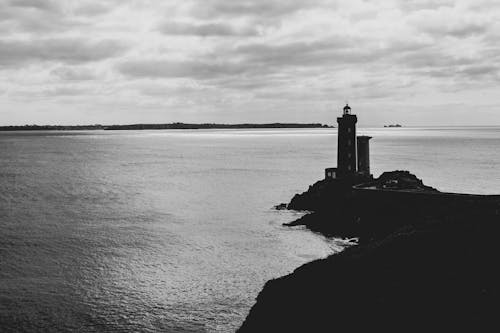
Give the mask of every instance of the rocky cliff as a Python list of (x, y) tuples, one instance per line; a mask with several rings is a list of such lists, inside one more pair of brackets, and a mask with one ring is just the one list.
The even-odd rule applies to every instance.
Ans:
[[(359, 192), (352, 189), (353, 181), (349, 184), (335, 181), (321, 181), (310, 187), (308, 191), (293, 198), (287, 208), (314, 211), (294, 224), (304, 224), (313, 230), (329, 235), (361, 237), (359, 245), (351, 247), (338, 254), (303, 265), (291, 274), (267, 283), (238, 332), (307, 332), (340, 331), (461, 331), (498, 330), (497, 312), (500, 299), (498, 283), (500, 276), (496, 269), (500, 244), (496, 241), (500, 228), (500, 201), (498, 197), (467, 196), (442, 194), (434, 189), (426, 186), (414, 176), (404, 171), (384, 174)], [(372, 191), (373, 187), (382, 191)]]

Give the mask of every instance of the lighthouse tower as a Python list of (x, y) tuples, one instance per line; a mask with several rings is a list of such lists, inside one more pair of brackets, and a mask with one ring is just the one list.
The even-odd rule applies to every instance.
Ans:
[(337, 165), (337, 168), (325, 168), (325, 179), (352, 178), (367, 179), (373, 177), (370, 173), (369, 144), (370, 136), (356, 136), (356, 130), (357, 116), (351, 113), (351, 109), (347, 103), (343, 110), (342, 117), (337, 117), (338, 127)]
[(338, 175), (340, 176), (357, 173), (357, 152), (356, 148), (357, 144), (356, 137), (356, 128), (357, 118), (355, 114), (351, 114), (351, 109), (347, 103), (343, 110), (343, 116), (337, 118), (338, 126), (337, 171)]

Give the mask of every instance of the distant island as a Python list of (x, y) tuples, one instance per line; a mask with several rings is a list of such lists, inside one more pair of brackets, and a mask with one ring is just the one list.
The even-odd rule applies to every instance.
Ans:
[(33, 131), (40, 130), (38, 131), (45, 130), (61, 130), (59, 131), (68, 130), (101, 130), (105, 127), (101, 125), (21, 125), (19, 126), (0, 126), (0, 131)]
[(402, 127), (402, 125), (398, 124), (390, 124), (388, 125), (384, 125), (385, 128)]
[(297, 123), (277, 123), (255, 124), (250, 123), (238, 124), (225, 124), (207, 123), (197, 124), (181, 123), (175, 122), (177, 123), (161, 124), (143, 124), (121, 125), (113, 125), (104, 127), (105, 130), (138, 130), (161, 129), (254, 129), (277, 128), (330, 128), (331, 126), (318, 123), (311, 123), (307, 124)]
[(300, 123), (277, 123), (255, 124), (250, 123), (238, 124), (227, 124), (205, 123), (197, 124), (174, 122), (176, 123), (158, 124), (141, 124), (119, 125), (102, 125), (98, 124), (94, 125), (35, 125), (9, 126), (0, 126), (0, 131), (20, 131), (43, 130), (126, 130), (145, 130), (168, 129), (254, 129), (277, 128), (333, 128), (333, 126), (326, 125), (318, 123), (310, 123), (306, 124)]

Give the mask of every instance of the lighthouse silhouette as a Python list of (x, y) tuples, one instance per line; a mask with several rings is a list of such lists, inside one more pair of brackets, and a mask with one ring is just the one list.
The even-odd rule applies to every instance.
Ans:
[(343, 110), (342, 116), (337, 118), (338, 128), (337, 163), (337, 168), (329, 168), (325, 169), (325, 178), (333, 179), (350, 177), (359, 175), (370, 176), (369, 144), (370, 136), (356, 136), (356, 130), (357, 116), (353, 114), (350, 106), (347, 103)]
[(357, 116), (351, 113), (351, 109), (347, 103), (343, 110), (343, 116), (337, 118), (338, 128), (337, 166), (338, 175), (345, 175), (356, 171), (357, 152), (356, 141), (356, 130)]

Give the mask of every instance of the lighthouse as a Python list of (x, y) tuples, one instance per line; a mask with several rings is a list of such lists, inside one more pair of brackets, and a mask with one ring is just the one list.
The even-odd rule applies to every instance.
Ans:
[(337, 174), (340, 176), (356, 172), (357, 168), (356, 130), (357, 116), (351, 113), (351, 109), (347, 103), (343, 110), (343, 116), (337, 118), (338, 128), (337, 164)]
[(337, 161), (337, 168), (329, 168), (325, 169), (325, 178), (330, 179), (345, 178), (355, 176), (366, 176), (371, 177), (370, 171), (369, 152), (369, 140), (372, 137), (364, 136), (356, 136), (356, 130), (357, 116), (353, 114), (350, 106), (347, 103), (343, 110), (342, 116), (337, 118), (338, 128)]

